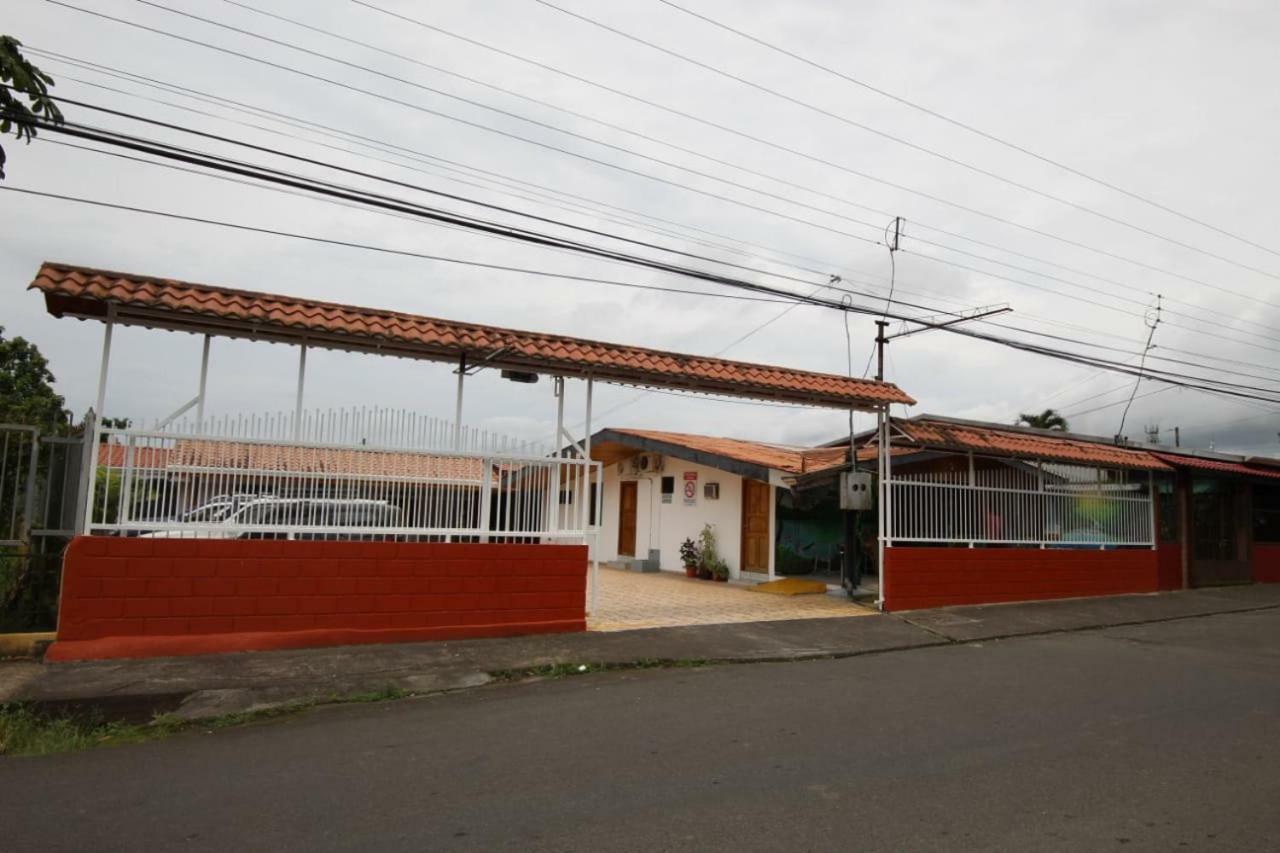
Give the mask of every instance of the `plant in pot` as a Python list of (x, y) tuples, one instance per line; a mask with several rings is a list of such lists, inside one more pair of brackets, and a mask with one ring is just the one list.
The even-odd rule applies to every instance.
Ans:
[(706, 524), (699, 535), (697, 549), (699, 556), (697, 577), (709, 581), (715, 577), (715, 566), (723, 562), (719, 557), (716, 551), (716, 537), (712, 525)]
[(716, 556), (709, 567), (714, 580), (720, 582), (726, 582), (729, 578), (730, 572), (728, 564), (721, 558)]
[(681, 545), (679, 551), (684, 569), (687, 577), (692, 578), (697, 577), (700, 560), (700, 553), (697, 545), (691, 538), (687, 538)]

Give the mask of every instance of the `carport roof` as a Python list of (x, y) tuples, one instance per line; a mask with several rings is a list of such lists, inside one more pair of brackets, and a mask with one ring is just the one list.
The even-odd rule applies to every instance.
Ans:
[(456, 362), (465, 357), (471, 364), (626, 384), (837, 408), (874, 409), (889, 403), (914, 403), (911, 398), (891, 383), (519, 330), (273, 294), (239, 290), (46, 262), (29, 287), (43, 292), (51, 314), (196, 333), (263, 340), (420, 359)]

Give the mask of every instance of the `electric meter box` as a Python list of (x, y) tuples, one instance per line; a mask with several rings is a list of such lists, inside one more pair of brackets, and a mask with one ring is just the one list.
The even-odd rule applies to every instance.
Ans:
[(840, 509), (845, 510), (869, 510), (873, 508), (873, 494), (872, 490), (873, 476), (872, 472), (860, 471), (846, 472), (841, 472), (839, 485), (840, 489)]

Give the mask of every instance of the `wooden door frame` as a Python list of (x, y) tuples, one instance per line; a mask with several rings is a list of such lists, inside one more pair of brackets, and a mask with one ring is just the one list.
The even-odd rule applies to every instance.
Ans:
[[(634, 480), (620, 480), (619, 505), (618, 536), (617, 551), (619, 556), (629, 556), (634, 558), (638, 545), (638, 512), (639, 508), (638, 495), (638, 481)], [(623, 536), (624, 526), (623, 519), (624, 505), (623, 494), (629, 487), (634, 496), (632, 507), (632, 538), (631, 553), (626, 555), (623, 551)]]

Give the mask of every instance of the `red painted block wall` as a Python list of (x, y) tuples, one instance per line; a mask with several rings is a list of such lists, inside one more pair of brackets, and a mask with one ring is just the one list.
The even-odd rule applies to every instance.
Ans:
[(1264, 583), (1280, 583), (1280, 544), (1254, 542), (1252, 548), (1251, 565), (1252, 577), (1255, 582)]
[(896, 546), (885, 550), (887, 609), (898, 611), (946, 606), (1149, 592), (1158, 590), (1159, 572), (1157, 552), (1149, 548), (1113, 550), (1006, 548), (932, 548)]
[(1162, 591), (1183, 589), (1182, 570), (1182, 545), (1178, 543), (1160, 543), (1157, 548), (1158, 572), (1158, 589)]
[(401, 642), (585, 630), (586, 546), (570, 545), (163, 539), (76, 537), (65, 553), (57, 639), (46, 655), (52, 660), (178, 655), (378, 642)]

